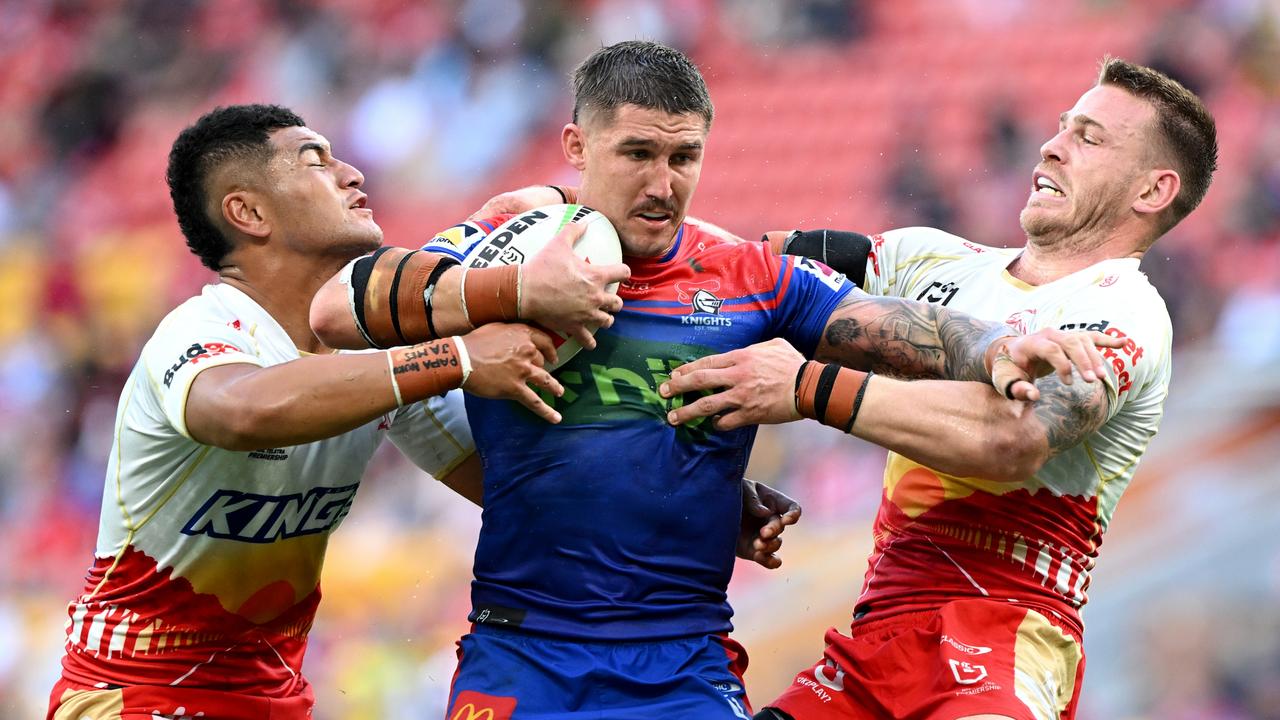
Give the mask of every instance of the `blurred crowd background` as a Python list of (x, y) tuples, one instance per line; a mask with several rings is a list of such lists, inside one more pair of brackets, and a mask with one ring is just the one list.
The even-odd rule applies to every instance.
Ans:
[[(391, 244), (417, 245), (504, 188), (576, 179), (560, 159), (558, 136), (571, 108), (566, 73), (594, 48), (626, 38), (656, 39), (684, 49), (703, 67), (717, 111), (693, 212), (750, 238), (768, 229), (829, 226), (872, 232), (907, 225), (935, 225), (990, 245), (1020, 246), (1017, 212), (1025, 202), (1038, 149), (1110, 53), (1166, 70), (1200, 94), (1218, 119), (1222, 167), (1203, 207), (1155, 246), (1142, 265), (1167, 301), (1175, 326), (1175, 376), (1166, 421), (1115, 518), (1085, 612), (1089, 661), (1081, 719), (1280, 718), (1280, 200), (1280, 3), (1275, 0), (549, 0), (0, 0), (0, 717), (41, 717), (61, 651), (65, 604), (79, 591), (91, 554), (117, 398), (138, 350), (161, 316), (212, 278), (184, 249), (162, 177), (169, 145), (180, 129), (217, 104), (267, 101), (291, 106), (367, 176), (371, 205)], [(321, 719), (437, 716), (453, 669), (453, 642), (466, 628), (467, 584), (479, 513), (388, 452), (378, 456), (326, 563), (325, 593), (307, 660)], [(822, 629), (846, 624), (865, 564), (884, 453), (806, 422), (761, 431), (750, 472), (805, 502), (805, 520), (788, 533), (784, 569), (771, 573), (742, 565), (731, 592), (739, 635), (753, 655), (748, 687), (760, 705), (820, 654)]]

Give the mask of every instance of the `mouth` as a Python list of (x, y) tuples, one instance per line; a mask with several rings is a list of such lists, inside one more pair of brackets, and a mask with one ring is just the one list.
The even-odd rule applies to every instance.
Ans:
[(1042, 172), (1037, 171), (1033, 174), (1032, 195), (1038, 195), (1059, 198), (1066, 197), (1065, 192), (1060, 188), (1059, 184)]
[(353, 210), (361, 210), (372, 213), (372, 210), (367, 207), (367, 195), (361, 193), (350, 203), (348, 209)]
[(644, 224), (653, 228), (657, 228), (670, 223), (673, 217), (672, 212), (660, 211), (645, 211), (632, 214), (633, 216)]

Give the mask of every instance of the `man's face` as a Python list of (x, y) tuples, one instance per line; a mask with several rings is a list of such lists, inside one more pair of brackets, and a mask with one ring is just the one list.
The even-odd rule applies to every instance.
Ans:
[(1103, 85), (1092, 88), (1081, 97), (1072, 109), (1061, 115), (1058, 133), (1041, 147), (1042, 160), (1033, 175), (1031, 193), (1020, 216), (1021, 224), (1028, 237), (1041, 243), (1060, 243), (1098, 231), (1105, 233), (1129, 216), (1141, 190), (1144, 176), (1152, 168), (1156, 150), (1151, 146), (1156, 110), (1147, 102), (1115, 86)]
[(704, 119), (696, 113), (671, 114), (664, 111), (629, 104), (618, 107), (612, 120), (592, 114), (582, 118), (583, 124), (566, 126), (563, 139), (567, 158), (582, 173), (581, 202), (604, 213), (617, 230), (626, 254), (636, 256), (659, 256), (669, 248), (685, 216), (699, 179), (708, 128)]
[(373, 218), (373, 211), (366, 207), (366, 195), (360, 191), (365, 177), (355, 168), (332, 156), (329, 142), (322, 136), (307, 127), (288, 127), (272, 132), (270, 141), (275, 151), (268, 165), (266, 193), (273, 233), (284, 239), (290, 247), (309, 254), (349, 258), (372, 251), (382, 244), (382, 231)]

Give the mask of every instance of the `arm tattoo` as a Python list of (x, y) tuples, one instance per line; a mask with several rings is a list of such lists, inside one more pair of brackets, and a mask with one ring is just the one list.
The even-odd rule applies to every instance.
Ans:
[(1014, 333), (1003, 324), (987, 322), (934, 305), (855, 292), (843, 299), (830, 318), (816, 354), (819, 359), (837, 362), (847, 366), (908, 379), (934, 378), (991, 382), (984, 363), (985, 351), (996, 338)]
[(1073, 385), (1063, 385), (1055, 375), (1047, 376), (1036, 382), (1042, 396), (1034, 405), (1035, 414), (1046, 433), (1051, 458), (1077, 445), (1106, 422), (1109, 405), (1109, 395), (1103, 382), (1085, 382), (1079, 374), (1075, 372)]

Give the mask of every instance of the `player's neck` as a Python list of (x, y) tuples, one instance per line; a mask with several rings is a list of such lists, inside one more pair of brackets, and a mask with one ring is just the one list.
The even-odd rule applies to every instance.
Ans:
[(1144, 251), (1133, 250), (1129, 244), (1116, 241), (1106, 242), (1090, 248), (1060, 244), (1042, 244), (1029, 237), (1026, 247), (1007, 267), (1007, 271), (1015, 278), (1033, 286), (1044, 285), (1106, 260), (1129, 257), (1140, 258)]
[(320, 353), (327, 349), (316, 337), (309, 324), (310, 302), (326, 280), (336, 272), (337, 268), (327, 270), (301, 267), (282, 267), (258, 268), (230, 265), (221, 269), (218, 274), (223, 282), (243, 292), (258, 304), (279, 324), (299, 350), (310, 353)]

